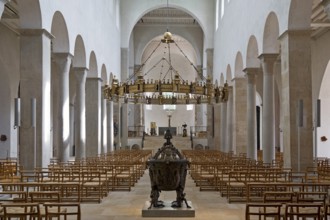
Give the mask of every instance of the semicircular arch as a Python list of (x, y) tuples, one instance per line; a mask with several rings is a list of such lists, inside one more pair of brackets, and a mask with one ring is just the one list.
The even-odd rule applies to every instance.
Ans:
[(86, 54), (84, 41), (83, 40), (80, 34), (76, 38), (75, 42), (74, 53), (73, 63), (73, 67), (85, 67), (86, 69), (87, 65)]
[(259, 54), (258, 45), (256, 38), (253, 34), (249, 39), (247, 48), (246, 65), (247, 68), (259, 68), (260, 66), (260, 61), (258, 57)]
[(100, 75), (98, 69), (97, 61), (96, 56), (94, 51), (93, 50), (90, 54), (89, 61), (89, 69), (87, 77), (92, 78), (92, 77), (95, 78), (100, 78)]
[(229, 84), (231, 84), (232, 78), (233, 80), (232, 72), (230, 64), (228, 64), (226, 70), (226, 82)]
[(288, 29), (291, 30), (310, 30), (313, 1), (304, 1), (303, 5), (301, 0), (291, 0), (288, 22)]
[(224, 86), (225, 81), (224, 76), (224, 75), (222, 72), (220, 75), (220, 86)]
[(263, 36), (263, 44), (262, 53), (268, 54), (272, 54), (279, 53), (280, 43), (278, 39), (279, 35), (279, 24), (277, 16), (274, 12), (271, 12), (267, 17), (265, 24)]
[(52, 36), (53, 34), (55, 38), (52, 41), (52, 48), (53, 52), (58, 53), (68, 53), (70, 49), (69, 39), (67, 26), (64, 18), (61, 12), (57, 11), (56, 11), (53, 16), (51, 30)]
[(103, 87), (105, 85), (109, 85), (108, 75), (107, 72), (106, 66), (104, 63), (101, 68), (101, 75), (102, 83)]
[(25, 0), (23, 1), (17, 1), (19, 10), (19, 18), (20, 28), (23, 29), (42, 29), (43, 25), (42, 24), (42, 20), (41, 9), (40, 4), (38, 0)]
[(235, 62), (235, 71), (234, 76), (235, 74), (235, 78), (238, 77), (244, 77), (243, 68), (244, 64), (243, 66), (243, 60), (241, 52), (237, 52)]

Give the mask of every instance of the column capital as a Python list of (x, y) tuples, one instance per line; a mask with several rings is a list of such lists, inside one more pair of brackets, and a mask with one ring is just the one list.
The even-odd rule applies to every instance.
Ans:
[(73, 55), (70, 53), (52, 53), (52, 57), (51, 57), (53, 62), (55, 62), (55, 63), (60, 65), (71, 62), (73, 58)]
[(74, 57), (71, 53), (67, 52), (54, 52), (53, 51), (52, 56), (55, 60), (58, 59), (72, 59)]
[(92, 81), (93, 80), (103, 82), (102, 78), (98, 77), (87, 77), (86, 80), (91, 80)]
[[(245, 80), (247, 79), (243, 76), (241, 77), (235, 77), (230, 81), (233, 82), (241, 80)], [(232, 86), (232, 85), (231, 84), (231, 86)]]
[(278, 38), (278, 40), (282, 41), (284, 39), (288, 36), (306, 36), (310, 37), (312, 31), (309, 29), (299, 29), (295, 30), (287, 30), (282, 33)]
[(257, 57), (263, 62), (274, 62), (277, 58), (279, 54), (277, 53), (264, 53), (262, 54), (261, 54)]
[(90, 70), (86, 67), (73, 67), (73, 70), (76, 72), (80, 72), (86, 71)]
[(51, 34), (48, 30), (44, 29), (20, 29), (20, 34), (23, 36), (39, 36), (44, 35), (50, 39), (54, 39), (55, 37), (55, 36)]
[(243, 68), (243, 72), (245, 72), (246, 76), (254, 75), (256, 76), (260, 73), (261, 69), (256, 67), (248, 67), (244, 69)]
[(273, 69), (275, 61), (276, 61), (279, 54), (270, 54), (264, 53), (266, 54), (262, 54), (258, 57), (261, 61), (262, 66), (263, 70), (263, 74), (266, 75), (272, 75), (273, 73)]

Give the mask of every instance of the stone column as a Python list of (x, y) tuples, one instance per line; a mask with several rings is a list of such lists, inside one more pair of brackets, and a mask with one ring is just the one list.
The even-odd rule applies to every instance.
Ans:
[(221, 150), (221, 125), (222, 121), (221, 114), (221, 104), (217, 103), (218, 104), (214, 104), (214, 149), (219, 150)]
[(121, 106), (121, 126), (120, 124), (121, 130), (121, 147), (125, 149), (128, 145), (128, 112), (129, 104), (127, 103), (123, 103)]
[[(22, 29), (20, 37), (20, 54), (21, 58), (20, 63), (20, 77), (21, 114), (20, 141), (20, 147), (19, 151), (20, 159), (20, 164), (27, 170), (32, 170), (35, 166), (34, 161), (37, 167), (47, 167), (50, 161), (52, 154), (51, 127), (51, 78), (50, 74), (51, 70), (51, 40), (53, 37), (49, 32), (43, 29)], [(32, 119), (31, 115), (32, 111), (31, 106), (31, 98), (36, 98), (36, 127), (32, 126)], [(36, 146), (36, 154), (34, 154), (34, 146)]]
[(0, 19), (4, 10), (5, 4), (11, 1), (9, 0), (0, 0)]
[(86, 157), (95, 157), (101, 153), (101, 132), (102, 128), (101, 117), (101, 90), (102, 78), (89, 78), (89, 76), (86, 80), (86, 126), (86, 141)]
[[(304, 171), (307, 167), (311, 167), (313, 164), (313, 136), (312, 105), (312, 83), (311, 60), (311, 51), (310, 30), (294, 30), (283, 33), (279, 38), (281, 46), (281, 63), (282, 85), (281, 112), (281, 117), (284, 118), (282, 127), (283, 131), (284, 161), (284, 165), (287, 167), (291, 167), (296, 171)], [(303, 126), (298, 128), (298, 104), (299, 100), (303, 100)]]
[(205, 50), (206, 54), (206, 61), (207, 65), (206, 68), (206, 72), (207, 76), (213, 78), (213, 62), (214, 50), (213, 48), (209, 48)]
[(71, 103), (70, 104), (70, 156), (74, 156), (75, 154), (75, 147), (74, 149), (75, 143), (75, 105)]
[[(208, 147), (211, 149), (215, 148), (214, 147), (214, 120), (213, 115), (214, 117), (214, 112), (213, 105), (209, 104), (206, 106), (207, 110), (207, 129)], [(209, 78), (213, 79), (213, 62), (214, 50), (213, 48), (209, 48), (205, 50), (206, 54), (206, 78)]]
[(107, 101), (107, 136), (107, 151), (110, 152), (114, 151), (114, 108), (113, 101)]
[(72, 55), (68, 53), (54, 53), (53, 56), (55, 63), (57, 67), (58, 83), (55, 89), (58, 95), (57, 116), (53, 117), (57, 120), (58, 125), (57, 128), (56, 142), (58, 147), (58, 154), (57, 156), (61, 162), (68, 162), (70, 155), (70, 122), (69, 99), (69, 72), (72, 59)]
[(141, 104), (135, 104), (133, 105), (134, 109), (134, 120), (133, 125), (135, 126), (139, 126), (143, 125), (142, 120), (143, 105)]
[(116, 150), (120, 149), (121, 145), (121, 103), (119, 102), (115, 103), (114, 104), (113, 111), (114, 127), (115, 125), (114, 132), (116, 134), (114, 138), (114, 150)]
[(263, 141), (262, 145), (263, 153), (263, 163), (271, 163), (275, 158), (275, 138), (274, 140), (275, 125), (274, 102), (275, 102), (274, 95), (274, 73), (273, 75), (274, 64), (277, 58), (278, 54), (263, 54), (259, 56), (261, 61), (263, 70), (263, 106), (262, 125), (263, 135), (262, 139)]
[(129, 52), (128, 48), (121, 48), (121, 74), (120, 78), (121, 76), (121, 81), (123, 81), (127, 80), (129, 71), (129, 65), (128, 60)]
[(227, 152), (228, 151), (226, 146), (227, 146), (226, 144), (228, 136), (227, 133), (227, 119), (228, 121), (227, 114), (227, 102), (222, 102), (220, 105), (220, 115), (221, 113), (220, 120), (220, 151), (225, 152)]
[(84, 67), (78, 68), (80, 67), (75, 67), (74, 70), (75, 75), (76, 79), (76, 90), (75, 111), (75, 152), (75, 157), (77, 160), (86, 158), (86, 106), (85, 95), (86, 89), (85, 91), (86, 78), (88, 69)]
[[(274, 64), (274, 68), (275, 86), (275, 90), (274, 88), (275, 95), (274, 93), (275, 101), (275, 109), (274, 107), (275, 115), (275, 129), (274, 136), (275, 141), (274, 143), (275, 147), (275, 152), (276, 152), (276, 150), (281, 151), (282, 148), (283, 150), (283, 146), (281, 146), (281, 135), (280, 128), (283, 122), (280, 116), (281, 112), (280, 113), (281, 101), (280, 99), (281, 95), (281, 89), (279, 88), (282, 88), (281, 71), (281, 62), (280, 55), (278, 55), (277, 59)], [(276, 153), (275, 154), (275, 158), (276, 157)]]
[(214, 115), (214, 106), (212, 104), (208, 104), (207, 107), (207, 129), (208, 147), (211, 149), (215, 148), (214, 147)]
[(127, 126), (131, 128), (128, 130), (134, 129), (131, 127), (136, 126), (140, 124), (135, 124), (135, 123), (136, 118), (137, 120), (136, 115), (136, 113), (140, 113), (135, 111), (136, 108), (138, 112), (139, 111), (137, 107), (137, 104), (135, 104), (129, 103), (128, 106), (128, 116), (127, 120), (128, 122)]
[(257, 159), (256, 135), (256, 76), (259, 70), (258, 68), (247, 68), (243, 70), (246, 74), (247, 78), (247, 157), (253, 159)]
[[(233, 103), (234, 107), (233, 112), (234, 116), (233, 117), (234, 124), (233, 135), (233, 146), (236, 147), (236, 153), (238, 154), (247, 152), (246, 145), (247, 147), (247, 91), (247, 82), (246, 78), (241, 77), (243, 78), (234, 78), (233, 81), (233, 99), (234, 97)], [(226, 112), (229, 113), (229, 111)]]
[[(108, 137), (108, 122), (107, 115), (108, 113), (107, 108), (107, 104), (108, 100), (106, 98), (105, 100), (104, 94), (105, 93), (101, 92), (101, 101), (102, 99), (101, 108), (102, 108), (101, 115), (101, 122), (102, 130), (101, 128), (102, 133), (101, 138), (101, 153), (103, 154), (107, 153), (107, 145)], [(104, 87), (102, 87), (102, 92), (104, 89)]]
[(226, 137), (225, 151), (226, 152), (234, 151), (233, 140), (233, 132), (234, 124), (233, 111), (234, 105), (233, 88), (232, 86), (228, 86), (228, 98), (226, 114), (227, 112)]
[[(128, 139), (127, 141), (128, 135), (128, 127), (127, 129), (128, 123), (128, 107), (129, 107), (127, 103), (122, 103), (124, 104), (119, 104), (119, 110), (120, 114), (119, 121), (120, 125), (118, 126), (120, 127), (119, 131), (119, 137), (120, 141), (119, 143), (121, 147), (121, 148), (125, 148), (128, 144)], [(121, 48), (121, 81), (125, 81), (129, 76), (129, 49), (127, 48)]]
[(201, 104), (197, 104), (196, 106), (195, 104), (195, 126), (205, 126), (204, 119), (204, 111), (203, 106), (205, 106)]

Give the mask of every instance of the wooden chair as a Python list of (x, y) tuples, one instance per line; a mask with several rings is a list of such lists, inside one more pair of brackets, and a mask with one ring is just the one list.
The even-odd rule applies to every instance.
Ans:
[(248, 175), (246, 171), (234, 171), (229, 173), (229, 177), (227, 185), (227, 199), (229, 203), (234, 201), (245, 202), (246, 200), (246, 189), (247, 175)]
[(27, 219), (28, 216), (30, 220), (31, 219), (41, 219), (39, 205), (38, 203), (8, 203), (6, 204), (2, 204), (2, 205), (4, 212), (4, 219), (9, 219), (16, 218), (23, 219)]
[(1, 193), (0, 191), (1, 198), (0, 196), (0, 201), (3, 202), (19, 202), (23, 203), (27, 202), (27, 192), (23, 191), (2, 191)]
[[(67, 216), (75, 216), (75, 219), (77, 220), (81, 220), (81, 212), (80, 203), (44, 203), (44, 205), (46, 212), (46, 220), (51, 220), (52, 218), (56, 218), (61, 219), (62, 216), (64, 219), (65, 220), (69, 217)], [(68, 211), (64, 212), (59, 211), (57, 210), (62, 210), (64, 209)]]
[(298, 203), (307, 202), (319, 202), (325, 204), (326, 202), (327, 194), (328, 196), (327, 192), (313, 191), (315, 192), (297, 192), (297, 201)]
[(97, 171), (82, 171), (81, 174), (81, 200), (92, 201), (90, 200), (95, 200), (100, 203), (103, 197), (103, 188), (104, 184), (102, 184), (101, 179), (101, 173)]
[(279, 203), (283, 204), (288, 203), (292, 203), (294, 199), (295, 194), (296, 193), (287, 191), (281, 192), (273, 191), (275, 192), (264, 192), (264, 203)]
[[(38, 191), (36, 192), (30, 192), (29, 195), (30, 199), (32, 203), (36, 203), (40, 204), (40, 216), (41, 218), (45, 218), (46, 216), (46, 211), (43, 205), (44, 203), (49, 202), (53, 202), (57, 203), (61, 202), (61, 200), (60, 193), (55, 191)], [(57, 210), (57, 212), (66, 212), (66, 209), (61, 209), (63, 210)]]
[(262, 217), (264, 217), (264, 219), (269, 218), (276, 219), (274, 220), (279, 220), (280, 218), (280, 211), (282, 204), (280, 203), (247, 203), (246, 206), (245, 219), (248, 220), (253, 219), (253, 216), (257, 216), (259, 220)]
[(29, 196), (32, 203), (40, 203), (42, 204), (46, 202), (61, 202), (60, 193), (55, 191), (37, 191), (33, 192), (29, 192)]
[[(277, 203), (282, 204), (280, 211), (280, 216), (283, 220), (285, 216), (286, 207), (285, 206), (286, 203), (290, 203), (294, 202), (295, 197), (295, 193), (293, 192), (286, 191), (282, 192), (273, 191), (271, 192), (264, 192), (263, 202), (266, 203)], [(261, 212), (265, 212), (267, 210), (261, 210)]]
[[(4, 203), (18, 202), (19, 203), (26, 203), (27, 201), (27, 193), (23, 191), (2, 191), (1, 193), (0, 191), (1, 198), (0, 196), (0, 201)], [(0, 209), (0, 219), (3, 220), (4, 218), (4, 210), (2, 206)]]
[(114, 170), (115, 171), (114, 176), (114, 186), (113, 190), (126, 190), (131, 191), (132, 182), (135, 183), (132, 181), (133, 177), (131, 171), (131, 165), (120, 164), (116, 164)]
[(330, 219), (330, 203), (326, 203), (325, 205), (324, 218), (326, 220)]
[(286, 204), (285, 219), (303, 219), (310, 218), (320, 220), (322, 219), (322, 215), (321, 210), (323, 206), (323, 204), (321, 203), (288, 203)]

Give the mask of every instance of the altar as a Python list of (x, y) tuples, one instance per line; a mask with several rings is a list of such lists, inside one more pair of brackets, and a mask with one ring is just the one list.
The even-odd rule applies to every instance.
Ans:
[(167, 130), (169, 129), (172, 135), (177, 135), (177, 128), (175, 127), (169, 127), (171, 128), (167, 127), (159, 127), (158, 130), (158, 135), (163, 136), (165, 134), (166, 130)]

